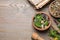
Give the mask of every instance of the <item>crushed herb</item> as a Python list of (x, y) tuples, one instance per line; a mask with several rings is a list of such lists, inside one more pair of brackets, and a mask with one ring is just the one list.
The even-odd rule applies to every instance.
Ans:
[(53, 38), (55, 40), (60, 40), (60, 34), (57, 34), (59, 33), (55, 30), (50, 30), (49, 32), (49, 36)]

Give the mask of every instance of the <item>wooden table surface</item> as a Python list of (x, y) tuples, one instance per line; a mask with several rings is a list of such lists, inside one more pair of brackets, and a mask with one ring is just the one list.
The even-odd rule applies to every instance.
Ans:
[[(31, 37), (32, 33), (35, 32), (40, 33), (38, 34), (47, 40), (49, 39), (47, 34), (49, 33), (45, 32), (46, 33), (42, 32), (43, 33), (36, 31), (34, 28), (33, 30), (32, 23), (32, 18), (35, 14), (37, 11), (33, 9), (33, 8), (29, 3), (27, 0), (0, 0), (0, 40), (32, 40)], [(49, 9), (48, 10), (49, 5), (47, 5), (43, 8), (41, 8), (43, 9), (39, 11), (41, 11), (49, 13), (48, 11)]]

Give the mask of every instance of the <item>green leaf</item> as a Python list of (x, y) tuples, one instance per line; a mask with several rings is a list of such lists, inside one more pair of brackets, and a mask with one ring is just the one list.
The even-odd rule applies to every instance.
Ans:
[(37, 27), (41, 28), (41, 23), (39, 22), (34, 22), (34, 23)]
[(41, 22), (43, 18), (41, 14), (38, 14), (35, 16), (34, 23), (37, 27), (41, 28), (42, 23)]
[(57, 33), (58, 32), (54, 30), (50, 30), (49, 35), (51, 37), (56, 37)]
[[(59, 33), (55, 30), (50, 30), (49, 35), (50, 37), (54, 38), (54, 40), (60, 40), (60, 34), (57, 34)], [(57, 38), (58, 39), (56, 39), (56, 38)]]
[(45, 21), (44, 25), (47, 26), (48, 26), (49, 22), (47, 21)]
[(40, 14), (38, 14), (34, 17), (39, 20), (40, 20), (40, 21), (44, 19), (42, 15)]

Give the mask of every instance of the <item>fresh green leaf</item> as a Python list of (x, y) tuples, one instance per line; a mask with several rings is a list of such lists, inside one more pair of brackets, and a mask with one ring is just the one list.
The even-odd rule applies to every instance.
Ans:
[(57, 32), (54, 30), (50, 30), (49, 35), (51, 37), (56, 37)]
[(34, 17), (39, 20), (43, 20), (44, 19), (41, 14), (38, 14)]
[[(49, 35), (50, 37), (54, 38), (54, 40), (60, 40), (60, 34), (58, 34), (58, 32), (54, 30), (50, 30)], [(56, 38), (57, 38), (58, 39), (56, 39)]]
[(45, 21), (44, 25), (45, 23), (45, 26), (48, 26), (49, 22), (47, 21)]
[(34, 23), (37, 27), (41, 28), (41, 23), (37, 22), (34, 22)]

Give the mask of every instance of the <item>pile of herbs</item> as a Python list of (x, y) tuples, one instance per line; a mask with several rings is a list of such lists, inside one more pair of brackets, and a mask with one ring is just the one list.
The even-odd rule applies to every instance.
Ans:
[(49, 35), (51, 37), (55, 40), (60, 40), (60, 34), (55, 30), (50, 30)]
[(48, 26), (49, 23), (45, 16), (46, 15), (40, 14), (36, 14), (34, 18), (34, 25), (39, 28), (43, 28), (41, 27), (45, 28), (43, 27)]

